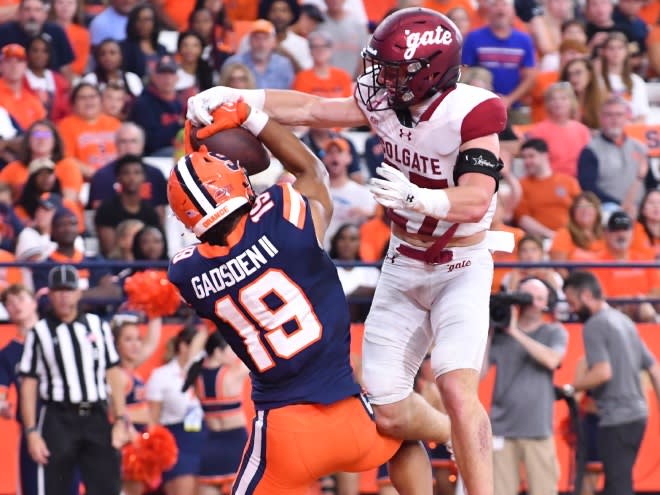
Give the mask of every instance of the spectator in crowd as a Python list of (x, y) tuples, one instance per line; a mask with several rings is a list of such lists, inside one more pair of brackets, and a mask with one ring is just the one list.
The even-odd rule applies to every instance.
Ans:
[[(12, 284), (24, 284), (24, 272), (21, 268), (9, 266), (7, 267), (0, 267), (0, 292)], [(0, 248), (0, 262), (7, 262), (11, 263), (16, 261), (16, 258), (13, 252)], [(0, 227), (0, 243), (2, 242), (3, 232)], [(2, 387), (0, 384), (0, 390)]]
[[(15, 335), (0, 351), (0, 419), (15, 419), (9, 399), (9, 389), (13, 386), (18, 393), (20, 387), (18, 373), (18, 367), (23, 349), (26, 336), (39, 320), (36, 301), (31, 291), (23, 285), (13, 284), (1, 292), (0, 299), (8, 314), (11, 324), (16, 327)], [(20, 479), (15, 492), (24, 495), (38, 495), (38, 466), (29, 454), (27, 444), (26, 435), (21, 435), (18, 455)], [(21, 421), (20, 414), (16, 414), (16, 421)]]
[(601, 107), (600, 116), (601, 127), (587, 146), (581, 151), (578, 161), (578, 179), (582, 189), (596, 194), (607, 211), (611, 211), (620, 207), (627, 211), (631, 217), (636, 217), (637, 209), (644, 191), (643, 186), (648, 169), (645, 146), (640, 142), (625, 135), (624, 128), (628, 121), (628, 106), (626, 101), (616, 96), (611, 96), (604, 101)]
[[(204, 411), (204, 420), (208, 433), (203, 445), (200, 472), (198, 479), (199, 485), (198, 495), (219, 495), (226, 492), (234, 481), (239, 468), (242, 454), (248, 439), (245, 413), (243, 409), (244, 392), (249, 373), (248, 369), (228, 345), (220, 333), (216, 331), (210, 334), (205, 344), (206, 357), (199, 377), (195, 383), (195, 389)], [(218, 449), (218, 445), (222, 445), (223, 449)]]
[(578, 58), (567, 63), (561, 71), (560, 80), (569, 83), (573, 89), (577, 99), (577, 111), (574, 118), (584, 124), (591, 130), (595, 130), (600, 128), (600, 121), (599, 117), (601, 106), (605, 96), (600, 83), (599, 77), (596, 73), (592, 61), (586, 58)]
[(633, 249), (648, 249), (654, 252), (656, 260), (660, 260), (660, 189), (653, 189), (647, 191), (641, 202), (639, 211), (638, 220), (634, 226), (633, 241)]
[(11, 199), (11, 191), (8, 185), (0, 181), (0, 227), (3, 231), (3, 237), (0, 243), (0, 248), (13, 252), (15, 248), (17, 237), (24, 228), (24, 226), (15, 213)]
[(533, 296), (531, 304), (522, 306), (511, 306), (511, 321), (505, 328), (494, 330), (487, 354), (489, 366), (495, 365), (497, 369), (490, 415), (493, 431), (494, 492), (499, 495), (517, 495), (519, 491), (521, 463), (524, 467), (528, 492), (534, 494), (557, 493), (559, 477), (559, 468), (553, 433), (553, 415), (555, 396), (553, 382), (554, 372), (560, 365), (567, 348), (568, 334), (564, 327), (557, 323), (547, 323), (545, 314), (553, 311), (557, 296), (553, 288), (541, 279), (531, 277), (521, 281), (516, 290)]
[(612, 17), (613, 13), (613, 4), (612, 0), (586, 0), (584, 8), (585, 25), (585, 29), (588, 45), (592, 51), (593, 55), (599, 56), (599, 51), (609, 32), (617, 31), (616, 25)]
[(204, 40), (205, 48), (203, 53), (205, 60), (209, 61), (216, 70), (220, 70), (227, 58), (234, 53), (236, 45), (235, 34), (231, 20), (228, 15), (225, 2), (212, 1), (213, 8), (206, 7), (204, 0), (198, 0), (196, 8), (191, 14), (189, 24), (189, 29), (198, 32)]
[(532, 40), (529, 35), (514, 28), (513, 23), (514, 15), (513, 0), (494, 0), (488, 4), (488, 23), (485, 27), (477, 29), (468, 34), (464, 42), (462, 54), (462, 62), (469, 66), (481, 66), (490, 70), (493, 74), (493, 83), (494, 91), (501, 96), (508, 109), (517, 108), (521, 99), (527, 96), (534, 83), (537, 71), (535, 57), (535, 51)]
[(551, 163), (547, 144), (543, 139), (532, 138), (523, 143), (521, 150), (522, 159), (525, 169), (525, 176), (520, 181), (522, 192), (522, 196), (515, 211), (517, 225), (530, 234), (539, 237), (552, 239), (557, 229), (565, 226), (568, 222), (570, 205), (581, 191), (578, 182), (574, 177), (561, 173), (554, 172)]
[(554, 261), (583, 261), (594, 260), (596, 256), (604, 247), (600, 201), (593, 192), (583, 192), (573, 199), (569, 212), (568, 222), (566, 226), (557, 230), (553, 239), (549, 252), (550, 259)]
[(137, 74), (123, 70), (123, 57), (120, 45), (116, 40), (107, 39), (95, 46), (93, 51), (94, 61), (94, 70), (84, 75), (82, 80), (96, 86), (102, 91), (109, 84), (116, 84), (120, 85), (126, 89), (131, 101), (142, 93), (143, 89), (143, 84), (141, 78)]
[(290, 89), (294, 76), (294, 69), (290, 59), (276, 52), (276, 34), (272, 23), (266, 20), (260, 19), (253, 23), (248, 37), (249, 47), (247, 51), (229, 57), (225, 63), (229, 64), (239, 62), (247, 66), (252, 72), (255, 78), (257, 89)]
[(77, 203), (83, 183), (83, 179), (76, 160), (65, 158), (63, 142), (55, 125), (47, 120), (40, 120), (31, 125), (22, 137), (20, 159), (10, 163), (0, 171), (0, 181), (11, 186), (13, 202), (17, 201), (29, 177), (29, 165), (33, 160), (48, 159), (55, 163), (55, 175), (61, 185), (61, 191), (65, 198)]
[(304, 38), (307, 38), (309, 34), (317, 30), (318, 26), (325, 20), (322, 12), (316, 5), (309, 3), (304, 3), (300, 5), (300, 10), (298, 19), (292, 24), (290, 28), (292, 32)]
[(470, 14), (468, 10), (463, 6), (457, 6), (452, 8), (446, 13), (447, 17), (451, 19), (456, 25), (464, 38), (469, 33), (471, 29), (470, 18)]
[[(90, 182), (88, 208), (96, 209), (104, 201), (114, 197), (119, 188), (116, 178), (115, 171), (117, 159), (100, 168), (94, 175)], [(165, 214), (165, 207), (167, 203), (166, 180), (160, 169), (143, 162), (145, 173), (145, 182), (141, 192), (142, 198), (146, 200), (156, 209), (162, 224), (164, 224)], [(115, 138), (118, 158), (128, 155), (143, 156), (145, 143), (145, 135), (143, 129), (131, 122), (125, 122), (118, 129)]]
[(160, 227), (151, 225), (145, 225), (134, 235), (131, 250), (133, 259), (140, 261), (168, 261), (167, 248), (164, 234)]
[(56, 248), (56, 243), (51, 240), (51, 235), (52, 221), (56, 210), (62, 207), (62, 197), (56, 194), (50, 193), (39, 199), (35, 210), (32, 224), (24, 228), (18, 236), (16, 244), (15, 252), (17, 260), (22, 261), (42, 261), (50, 255)]
[(312, 150), (317, 157), (323, 159), (326, 152), (325, 149), (333, 138), (340, 137), (349, 144), (350, 149), (351, 161), (348, 168), (348, 172), (350, 179), (361, 184), (365, 184), (366, 180), (360, 166), (360, 157), (355, 146), (350, 139), (340, 135), (330, 129), (316, 128), (310, 128), (300, 139)]
[(140, 97), (135, 100), (131, 113), (131, 120), (144, 129), (146, 135), (145, 148), (145, 154), (157, 156), (172, 156), (175, 136), (183, 126), (183, 108), (176, 94), (177, 74), (178, 66), (172, 56), (164, 55), (158, 61), (149, 77), (150, 83)]
[(534, 85), (530, 92), (531, 121), (535, 123), (546, 119), (546, 109), (545, 98), (546, 92), (551, 86), (560, 81), (560, 73), (567, 64), (577, 59), (585, 59), (589, 52), (586, 44), (573, 40), (563, 40), (559, 47), (559, 60), (557, 69), (540, 72), (537, 74)]
[(563, 39), (561, 27), (565, 22), (574, 18), (574, 6), (572, 0), (549, 0), (544, 3), (544, 9), (543, 13), (540, 17), (539, 29), (534, 29), (532, 24), (531, 34), (540, 57), (539, 66), (539, 71), (558, 71), (560, 68), (560, 60), (559, 50)]
[(604, 298), (603, 288), (594, 275), (588, 272), (572, 272), (566, 280), (564, 288), (569, 306), (584, 323), (582, 334), (588, 371), (568, 388), (577, 391), (590, 391), (596, 401), (600, 417), (597, 436), (599, 453), (602, 459), (605, 478), (604, 495), (634, 494), (632, 471), (646, 427), (648, 412), (645, 396), (640, 383), (640, 372), (647, 371), (655, 392), (656, 398), (660, 401), (660, 367), (640, 337), (634, 324), (628, 317), (608, 305)]
[(50, 20), (59, 25), (65, 32), (74, 54), (74, 59), (71, 65), (71, 69), (74, 76), (82, 76), (87, 69), (89, 59), (91, 44), (91, 37), (89, 31), (86, 26), (85, 22), (82, 2), (75, 0), (53, 0), (49, 15)]
[(47, 35), (41, 34), (31, 39), (27, 46), (27, 68), (24, 81), (26, 86), (39, 98), (46, 111), (47, 118), (55, 122), (66, 116), (70, 113), (70, 82), (56, 71), (48, 69), (52, 55), (52, 47)]
[(201, 7), (192, 11), (189, 18), (187, 30), (195, 32), (201, 37), (203, 45), (202, 56), (206, 61), (210, 63), (212, 62), (211, 53), (214, 47), (214, 41), (215, 21), (212, 13), (208, 8)]
[(114, 139), (115, 133), (122, 123), (117, 119), (102, 113), (100, 90), (96, 86), (86, 82), (80, 82), (72, 91), (71, 97), (73, 113), (60, 121), (58, 125), (64, 144), (64, 154), (69, 157), (76, 158), (81, 172), (86, 180), (90, 179), (96, 170), (116, 157), (117, 153)]
[(179, 35), (177, 43), (177, 54), (179, 62), (179, 67), (177, 71), (177, 83), (175, 88), (178, 94), (179, 99), (185, 109), (188, 97), (213, 86), (214, 84), (214, 76), (212, 67), (203, 57), (204, 42), (200, 35), (193, 31), (186, 31)]
[(628, 46), (628, 40), (624, 34), (619, 32), (613, 32), (608, 34), (600, 49), (600, 59), (603, 83), (608, 94), (621, 96), (629, 103), (632, 121), (642, 123), (646, 121), (650, 110), (646, 85), (643, 79), (632, 71), (631, 57)]
[[(375, 267), (355, 266), (337, 267), (339, 278), (347, 298), (354, 297), (369, 297), (373, 296), (380, 273), (379, 269)], [(329, 255), (333, 260), (343, 262), (361, 262), (360, 247), (361, 242), (359, 225), (347, 223), (339, 226), (330, 242)], [(365, 306), (360, 304), (349, 304), (352, 322), (364, 322), (366, 315)]]
[(133, 250), (133, 241), (137, 233), (144, 227), (144, 223), (142, 221), (134, 219), (128, 219), (121, 222), (116, 229), (116, 242), (114, 248), (108, 255), (108, 259), (123, 261), (134, 261)]
[(544, 98), (547, 118), (533, 125), (528, 132), (528, 136), (542, 139), (547, 143), (551, 168), (553, 172), (565, 174), (573, 177), (577, 177), (577, 161), (581, 151), (591, 141), (591, 133), (588, 127), (575, 119), (577, 108), (577, 100), (570, 84), (565, 82), (559, 82), (550, 86), (546, 91)]
[(200, 471), (202, 449), (206, 435), (203, 420), (203, 411), (199, 400), (190, 387), (186, 392), (182, 391), (185, 374), (183, 370), (193, 356), (190, 355), (190, 345), (197, 332), (195, 328), (184, 327), (177, 334), (172, 343), (173, 356), (166, 364), (153, 370), (146, 384), (146, 397), (149, 402), (151, 422), (165, 426), (175, 437), (179, 452), (177, 462), (173, 467), (162, 475), (164, 493), (175, 495), (182, 495), (196, 493), (196, 477)]
[(326, 250), (330, 247), (329, 243), (340, 226), (346, 223), (354, 223), (359, 225), (376, 214), (376, 203), (367, 187), (354, 181), (349, 177), (348, 167), (352, 160), (350, 146), (347, 140), (341, 137), (334, 137), (325, 144), (322, 160), (329, 174), (330, 184), (330, 192), (334, 206), (334, 213), (326, 231)]
[(300, 12), (300, 8), (297, 0), (265, 0), (260, 2), (259, 11), (259, 18), (266, 19), (272, 23), (275, 29), (277, 41), (277, 51), (281, 54), (287, 56), (293, 64), (295, 72), (302, 70), (306, 70), (312, 68), (312, 58), (307, 40), (290, 29), (291, 25), (297, 20)]
[[(72, 211), (66, 208), (59, 208), (54, 215), (51, 230), (51, 240), (57, 244), (56, 248), (44, 261), (62, 264), (75, 264), (85, 261), (100, 261), (99, 257), (86, 255), (77, 245), (79, 229), (78, 219)], [(121, 290), (114, 282), (110, 273), (99, 265), (93, 268), (81, 268), (77, 270), (78, 278), (78, 288), (82, 290), (86, 299), (99, 299), (104, 301), (118, 299), (121, 295)], [(35, 267), (33, 271), (33, 278), (34, 288), (36, 292), (48, 286), (48, 278), (49, 268)]]
[(101, 105), (103, 113), (107, 115), (115, 118), (123, 122), (128, 117), (128, 104), (133, 100), (123, 85), (114, 82), (106, 85), (101, 92)]
[(588, 38), (587, 40), (586, 28), (584, 24), (580, 19), (574, 18), (574, 19), (564, 22), (561, 27), (562, 33), (562, 38), (565, 40), (573, 40), (585, 45), (587, 44)]
[[(54, 267), (48, 274), (49, 299), (51, 303), (51, 312), (46, 318), (39, 320), (28, 334), (19, 366), (21, 381), (21, 412), (30, 454), (41, 467), (41, 493), (52, 495), (67, 493), (72, 485), (76, 466), (79, 470), (88, 492), (100, 495), (116, 495), (120, 489), (120, 474), (119, 457), (116, 450), (128, 442), (133, 432), (127, 417), (117, 356), (109, 326), (96, 314), (81, 312), (77, 307), (83, 293), (79, 289), (78, 273), (71, 264)], [(38, 398), (46, 404), (37, 412)], [(85, 356), (89, 359), (73, 359), (73, 356)]]
[(95, 220), (95, 225), (102, 255), (107, 257), (112, 251), (116, 243), (116, 228), (123, 221), (129, 219), (136, 219), (141, 221), (146, 225), (161, 227), (160, 217), (153, 207), (141, 197), (141, 190), (145, 180), (145, 172), (142, 160), (139, 156), (131, 155), (125, 155), (116, 161), (115, 168), (116, 179), (120, 187), (118, 192), (112, 197), (103, 201), (96, 211)]
[(253, 73), (246, 65), (239, 62), (235, 62), (233, 63), (227, 63), (223, 66), (219, 76), (219, 84), (221, 85), (239, 89), (256, 89), (256, 81)]
[(629, 52), (632, 58), (631, 62), (635, 71), (644, 70), (643, 57), (646, 55), (647, 49), (646, 41), (649, 34), (649, 28), (645, 22), (639, 15), (642, 6), (642, 2), (635, 0), (619, 0), (613, 10), (612, 18), (617, 28), (627, 35)]
[(326, 34), (328, 38), (334, 40), (335, 44), (330, 64), (342, 69), (353, 76), (361, 74), (362, 64), (360, 58), (360, 51), (367, 43), (369, 35), (364, 22), (358, 19), (356, 13), (345, 8), (345, 0), (325, 0), (326, 10), (323, 22), (319, 25), (318, 30)]
[[(137, 315), (125, 314), (116, 314), (111, 322), (111, 329), (115, 346), (119, 357), (119, 365), (122, 372), (121, 378), (122, 384), (121, 390), (125, 391), (125, 399), (128, 419), (137, 431), (143, 431), (150, 422), (150, 416), (148, 404), (145, 397), (145, 382), (135, 369), (148, 359), (155, 351), (159, 343), (162, 325), (162, 318), (152, 318), (148, 320), (146, 336), (143, 340), (139, 327)], [(122, 494), (127, 495), (142, 495), (145, 489), (143, 481), (134, 481), (122, 479)]]
[[(2, 47), (0, 54), (0, 104), (17, 123), (22, 129), (26, 129), (36, 121), (46, 117), (46, 111), (38, 97), (25, 88), (24, 79), (27, 69), (27, 56), (24, 46), (13, 43)], [(32, 2), (41, 0), (27, 0)]]
[[(55, 165), (53, 161), (48, 158), (38, 158), (31, 161), (28, 167), (28, 179), (15, 205), (15, 212), (19, 219), (26, 225), (32, 225), (35, 212), (41, 198), (51, 193), (61, 195), (62, 189), (60, 184), (54, 172)], [(81, 206), (77, 200), (63, 199), (67, 207), (76, 213), (80, 222), (82, 222), (82, 211)]]
[(330, 65), (333, 48), (333, 41), (322, 32), (314, 32), (309, 35), (307, 40), (313, 62), (313, 66), (307, 70), (303, 70), (297, 73), (292, 85), (292, 89), (326, 97), (348, 97), (352, 95), (353, 82), (350, 74), (339, 68)]
[(44, 33), (50, 36), (53, 53), (50, 68), (58, 71), (71, 80), (72, 74), (70, 65), (74, 60), (74, 54), (65, 32), (58, 24), (47, 21), (49, 3), (44, 0), (20, 0), (16, 20), (7, 22), (0, 25), (0, 39), (4, 45), (17, 44), (26, 48), (29, 40), (38, 35)]
[(126, 28), (129, 14), (134, 7), (138, 4), (138, 0), (109, 0), (107, 7), (100, 13), (95, 16), (89, 26), (91, 41), (93, 47), (99, 44), (106, 39), (112, 39), (118, 41), (123, 41), (126, 37), (127, 32)]
[[(515, 268), (505, 274), (501, 281), (500, 289), (508, 291), (515, 291), (522, 281), (530, 277), (534, 277), (546, 283), (559, 294), (563, 281), (562, 276), (555, 270), (551, 268), (541, 268), (527, 267), (525, 268)], [(539, 263), (545, 261), (546, 257), (542, 240), (538, 237), (530, 235), (526, 235), (518, 241), (516, 249), (516, 257), (518, 261), (525, 263)]]
[[(598, 278), (602, 287), (606, 290), (609, 297), (640, 297), (656, 296), (660, 294), (660, 272), (655, 268), (640, 268), (621, 266), (616, 266), (608, 268), (595, 268), (591, 270)], [(654, 260), (654, 252), (648, 249), (636, 250), (632, 248), (633, 228), (633, 222), (626, 212), (618, 211), (611, 214), (608, 220), (604, 235), (605, 249), (596, 256), (595, 260), (605, 262), (648, 261)], [(648, 318), (641, 318), (647, 309), (637, 304), (627, 304), (620, 308), (633, 318), (654, 321), (655, 317), (655, 312)]]
[(161, 57), (167, 53), (166, 48), (157, 41), (161, 30), (155, 8), (149, 4), (138, 4), (130, 11), (126, 28), (126, 37), (121, 43), (123, 66), (124, 71), (132, 72), (142, 78), (151, 73), (153, 68)]

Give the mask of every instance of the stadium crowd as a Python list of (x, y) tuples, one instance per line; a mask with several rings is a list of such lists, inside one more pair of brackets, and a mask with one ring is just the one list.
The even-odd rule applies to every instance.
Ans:
[[(208, 370), (226, 366), (231, 379), (220, 393), (204, 379), (180, 398), (166, 376), (186, 367), (195, 332), (186, 308), (178, 309), (175, 321), (186, 323), (174, 340), (169, 362), (150, 377), (135, 377), (133, 369), (155, 351), (161, 318), (151, 318), (144, 342), (132, 319), (122, 320), (125, 279), (138, 272), (130, 262), (165, 262), (191, 239), (168, 213), (165, 175), (183, 153), (183, 128), (188, 96), (217, 85), (246, 89), (292, 89), (328, 97), (351, 97), (355, 79), (363, 70), (360, 51), (388, 9), (418, 6), (441, 11), (454, 21), (464, 36), (461, 82), (495, 91), (506, 105), (510, 121), (500, 137), (504, 166), (492, 229), (513, 232), (517, 247), (512, 254), (495, 253), (495, 262), (624, 262), (621, 267), (593, 268), (607, 297), (627, 299), (617, 307), (636, 322), (660, 323), (660, 305), (630, 300), (660, 296), (660, 269), (626, 267), (624, 263), (660, 261), (660, 178), (657, 117), (649, 95), (660, 74), (660, 2), (653, 0), (506, 0), (317, 0), (299, 5), (295, 0), (51, 0), (0, 1), (0, 262), (99, 263), (77, 270), (83, 301), (113, 324), (116, 346), (137, 404), (151, 403), (152, 413), (132, 409), (134, 423), (189, 421), (190, 410), (179, 411), (172, 404), (183, 399), (188, 408), (201, 411), (217, 429), (243, 432), (235, 434), (234, 454), (242, 452), (246, 419), (218, 412), (231, 401), (240, 402), (245, 374), (222, 342), (207, 342)], [(295, 129), (297, 135), (320, 157), (329, 172), (334, 214), (326, 236), (328, 253), (336, 261), (377, 263), (385, 257), (389, 235), (389, 220), (365, 185), (383, 159), (382, 142), (366, 129)], [(202, 474), (203, 440), (187, 431), (178, 436), (189, 442), (179, 450), (189, 458), (164, 477), (164, 493), (178, 495), (222, 493), (233, 473), (221, 479)], [(553, 319), (569, 320), (561, 289), (569, 270), (529, 267), (496, 270), (492, 291), (515, 291), (528, 276), (542, 279), (560, 296)], [(43, 310), (52, 263), (40, 268), (0, 267), (2, 302), (23, 292), (34, 295)], [(361, 299), (373, 295), (380, 271), (372, 265), (338, 269), (354, 322), (363, 322), (367, 309)], [(292, 179), (275, 160), (267, 171), (253, 178), (256, 189)], [(326, 489), (342, 494), (356, 493), (356, 477), (340, 475), (321, 482)], [(438, 490), (452, 490), (446, 482), (449, 462), (439, 463)], [(0, 412), (10, 418), (4, 384), (0, 382)], [(124, 493), (146, 493), (142, 484), (125, 480)], [(103, 266), (103, 259), (128, 263), (125, 267)], [(421, 371), (419, 388), (434, 387)], [(4, 318), (21, 327), (10, 310)], [(380, 493), (394, 493), (384, 482)]]

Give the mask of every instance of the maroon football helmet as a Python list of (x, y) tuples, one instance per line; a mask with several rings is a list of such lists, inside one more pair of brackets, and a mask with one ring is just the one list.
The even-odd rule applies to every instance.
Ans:
[[(462, 36), (455, 24), (443, 14), (424, 8), (408, 8), (399, 10), (385, 18), (377, 27), (366, 46), (361, 53), (364, 63), (364, 72), (358, 80), (358, 94), (368, 110), (401, 109), (406, 108), (421, 101), (437, 92), (441, 92), (455, 85), (460, 75)], [(384, 88), (386, 92), (388, 106), (382, 105), (383, 93), (376, 94)]]

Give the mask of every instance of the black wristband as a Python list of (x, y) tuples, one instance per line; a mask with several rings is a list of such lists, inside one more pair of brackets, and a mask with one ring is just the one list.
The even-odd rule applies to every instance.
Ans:
[(38, 428), (35, 426), (31, 426), (33, 427), (25, 428), (24, 433), (24, 434), (26, 437), (30, 434), (34, 432), (38, 432)]

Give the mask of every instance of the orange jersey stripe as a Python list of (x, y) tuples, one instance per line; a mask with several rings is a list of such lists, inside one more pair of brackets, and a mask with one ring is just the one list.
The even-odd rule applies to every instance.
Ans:
[(284, 216), (286, 220), (297, 227), (302, 230), (304, 226), (306, 214), (306, 209), (304, 200), (301, 194), (295, 190), (291, 184), (287, 183), (281, 185), (283, 191), (284, 205)]

